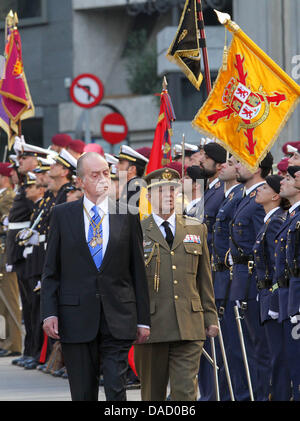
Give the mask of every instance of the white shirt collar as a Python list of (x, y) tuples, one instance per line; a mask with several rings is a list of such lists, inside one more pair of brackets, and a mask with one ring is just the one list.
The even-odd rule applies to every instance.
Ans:
[(209, 189), (211, 189), (219, 180), (218, 176), (217, 178), (212, 181), (208, 186)]
[(238, 183), (234, 185), (227, 190), (226, 190), (225, 195), (226, 199), (230, 193), (235, 187), (239, 185), (239, 183)]
[(291, 214), (295, 208), (296, 209), (300, 204), (300, 201), (297, 202), (289, 208), (289, 213)]
[[(172, 227), (175, 228), (176, 224), (176, 216), (175, 211), (167, 220)], [(153, 217), (158, 227), (160, 227), (165, 220), (161, 218), (161, 217), (154, 213), (153, 212)]]
[(272, 216), (272, 214), (276, 212), (280, 207), (277, 207), (273, 209), (268, 212), (264, 218), (264, 223), (266, 223), (268, 219)]
[(261, 181), (261, 182), (255, 184), (247, 189), (246, 190), (246, 196), (254, 190), (254, 189), (263, 184), (265, 184), (265, 181)]
[[(103, 214), (108, 214), (108, 197), (106, 197), (101, 203), (97, 204), (97, 209)], [(86, 209), (89, 213), (90, 214), (92, 210), (92, 209), (95, 205), (94, 203), (89, 200), (86, 196), (84, 196), (83, 203)]]

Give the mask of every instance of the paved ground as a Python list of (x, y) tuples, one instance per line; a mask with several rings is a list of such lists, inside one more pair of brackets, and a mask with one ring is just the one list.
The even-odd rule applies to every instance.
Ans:
[[(0, 401), (71, 401), (69, 391), (68, 380), (60, 378), (56, 378), (49, 374), (45, 374), (37, 370), (24, 370), (26, 369), (11, 364), (12, 358), (0, 358)], [(140, 401), (140, 390), (127, 391), (127, 399), (130, 401)], [(103, 387), (99, 387), (99, 401), (105, 401), (105, 397)]]

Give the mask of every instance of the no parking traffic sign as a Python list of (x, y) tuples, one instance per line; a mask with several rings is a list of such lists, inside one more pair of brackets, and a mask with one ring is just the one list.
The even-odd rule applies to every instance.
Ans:
[(79, 106), (85, 108), (90, 108), (94, 107), (99, 104), (103, 97), (104, 93), (104, 88), (102, 83), (100, 79), (94, 75), (86, 73), (78, 76), (73, 80), (70, 90), (70, 94), (73, 101)]

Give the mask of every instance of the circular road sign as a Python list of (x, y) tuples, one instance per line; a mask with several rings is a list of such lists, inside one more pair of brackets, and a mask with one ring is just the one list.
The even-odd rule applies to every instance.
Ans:
[(125, 119), (121, 114), (117, 113), (111, 113), (104, 118), (101, 124), (101, 132), (102, 136), (105, 140), (111, 144), (117, 144), (125, 140), (128, 134), (128, 128), (127, 123)]
[(94, 75), (86, 73), (78, 76), (73, 80), (70, 90), (70, 94), (73, 101), (79, 106), (85, 108), (90, 108), (94, 107), (99, 104), (103, 97), (104, 93), (104, 88), (102, 83), (100, 79)]

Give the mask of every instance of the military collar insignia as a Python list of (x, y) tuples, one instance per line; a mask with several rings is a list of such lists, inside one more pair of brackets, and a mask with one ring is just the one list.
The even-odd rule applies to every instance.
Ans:
[(292, 212), (291, 211), (290, 217), (293, 217), (295, 214), (296, 213), (295, 210)]
[(256, 197), (256, 191), (254, 191), (250, 193), (250, 198), (254, 197), (255, 195)]
[(218, 189), (221, 185), (220, 181), (219, 183), (218, 181), (215, 185), (215, 189)]
[(229, 197), (229, 200), (232, 200), (234, 196), (234, 192), (232, 193), (230, 193), (228, 197)]

